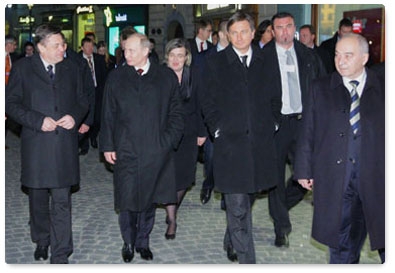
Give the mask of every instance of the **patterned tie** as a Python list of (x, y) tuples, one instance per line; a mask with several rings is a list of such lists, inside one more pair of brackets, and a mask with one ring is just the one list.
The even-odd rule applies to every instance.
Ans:
[(55, 75), (53, 71), (53, 67), (52, 65), (48, 65), (47, 68), (47, 72), (51, 80), (53, 81)]
[(360, 111), (359, 113), (360, 100), (357, 91), (357, 87), (359, 84), (359, 82), (355, 80), (349, 82), (352, 86), (352, 89), (350, 93), (351, 98), (350, 117), (350, 123), (353, 133), (356, 134), (359, 128), (360, 122)]
[(247, 63), (247, 61), (248, 55), (243, 55), (245, 56), (240, 56), (241, 60), (242, 58), (242, 63), (245, 68), (247, 69), (248, 68)]
[(200, 52), (204, 51), (204, 46), (203, 48), (204, 42), (201, 42), (200, 45)]
[(8, 83), (8, 81), (11, 69), (11, 62), (10, 55), (8, 54), (6, 54), (5, 65), (5, 85), (9, 84)]
[(137, 73), (141, 76), (144, 71), (144, 70), (140, 68), (140, 69), (137, 70)]
[(301, 101), (300, 93), (298, 89), (298, 85), (296, 71), (296, 67), (290, 51), (288, 49), (286, 52), (287, 57), (286, 62), (287, 65), (295, 67), (293, 71), (288, 71), (287, 73), (288, 77), (289, 99), (291, 109), (295, 112), (297, 111), (300, 105)]
[(87, 57), (88, 59), (88, 63), (91, 71), (92, 77), (92, 78), (94, 82), (95, 88), (97, 85), (95, 76), (95, 72), (94, 67), (92, 61), (92, 55), (91, 55)]

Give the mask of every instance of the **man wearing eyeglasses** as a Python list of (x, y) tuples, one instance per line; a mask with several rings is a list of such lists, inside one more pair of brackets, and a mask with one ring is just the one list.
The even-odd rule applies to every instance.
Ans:
[(51, 250), (50, 263), (68, 263), (68, 258), (73, 252), (71, 209), (71, 186), (78, 184), (80, 179), (78, 149), (78, 128), (86, 114), (88, 110), (88, 102), (83, 90), (82, 72), (79, 66), (64, 56), (66, 48), (65, 39), (59, 27), (51, 25), (42, 25), (37, 28), (35, 35), (35, 41), (39, 54), (35, 54), (29, 58), (24, 58), (14, 64), (6, 90), (5, 112), (22, 126), (21, 143), (21, 181), (23, 186), (29, 189), (30, 228), (32, 241), (37, 245), (34, 254), (34, 260), (47, 260), (49, 245)]
[(295, 21), (293, 15), (287, 12), (283, 12), (274, 15), (272, 19), (272, 24), (274, 39), (263, 48), (263, 55), (265, 67), (263, 71), (263, 82), (267, 85), (263, 86), (269, 90), (275, 90), (282, 98), (281, 118), (275, 137), (278, 161), (278, 177), (277, 186), (269, 192), (269, 211), (274, 223), (275, 234), (276, 236), (274, 245), (278, 247), (289, 247), (288, 235), (291, 231), (292, 227), (290, 222), (288, 210), (297, 204), (303, 198), (306, 191), (295, 181), (291, 177), (287, 184), (285, 182), (285, 170), (287, 161), (291, 161), (291, 170), (292, 168), (296, 141), (302, 117), (303, 104), (310, 84), (313, 79), (325, 75), (325, 70), (321, 61), (318, 56), (313, 51), (294, 39), (296, 30)]

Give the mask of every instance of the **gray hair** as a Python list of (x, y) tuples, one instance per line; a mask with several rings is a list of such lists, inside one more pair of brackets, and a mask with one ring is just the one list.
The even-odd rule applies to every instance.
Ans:
[(165, 51), (165, 62), (168, 63), (168, 58), (171, 51), (176, 48), (185, 48), (186, 52), (186, 58), (185, 65), (189, 67), (192, 61), (192, 55), (189, 47), (189, 43), (184, 39), (180, 38), (176, 38), (171, 40), (166, 44)]
[(35, 32), (35, 36), (34, 38), (35, 44), (41, 43), (42, 44), (46, 44), (48, 38), (53, 35), (60, 34), (64, 42), (65, 40), (64, 34), (61, 32), (61, 28), (57, 26), (49, 24), (43, 24), (38, 27)]
[(342, 38), (349, 38), (356, 39), (360, 48), (360, 51), (364, 54), (369, 54), (369, 46), (367, 41), (365, 37), (359, 34), (353, 33), (348, 33), (344, 35), (343, 34)]

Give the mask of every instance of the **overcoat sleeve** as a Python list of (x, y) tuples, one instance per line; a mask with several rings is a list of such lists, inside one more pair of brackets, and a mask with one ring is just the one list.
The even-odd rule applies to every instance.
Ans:
[(307, 102), (303, 109), (303, 116), (301, 130), (298, 136), (296, 148), (294, 174), (295, 179), (310, 179), (314, 178), (312, 171), (312, 158), (314, 150), (314, 110), (314, 100), (315, 95), (314, 89), (317, 85), (314, 80), (307, 95)]
[(45, 117), (45, 115), (37, 111), (30, 109), (23, 104), (23, 99), (24, 93), (22, 75), (21, 70), (16, 64), (12, 70), (6, 90), (6, 94), (5, 109), (6, 113), (12, 117), (16, 122), (26, 127), (37, 131), (41, 131), (42, 124)]

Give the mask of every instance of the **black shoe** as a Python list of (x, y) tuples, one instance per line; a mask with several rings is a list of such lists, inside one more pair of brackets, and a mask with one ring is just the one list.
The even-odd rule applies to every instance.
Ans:
[(141, 258), (145, 260), (151, 260), (153, 259), (153, 255), (149, 248), (136, 248), (136, 252), (139, 253), (140, 253)]
[(279, 236), (281, 235), (276, 235), (275, 242), (276, 243), (274, 243), (276, 247), (289, 247), (289, 242), (288, 235), (284, 234), (286, 235)]
[[(175, 239), (176, 235), (177, 225), (176, 223), (174, 224), (169, 221), (168, 222), (168, 226), (167, 230), (165, 234), (165, 238), (168, 240), (172, 240)], [(175, 225), (173, 231), (175, 233), (169, 233), (169, 230), (172, 225)]]
[(79, 153), (79, 155), (86, 155), (88, 152), (88, 150), (81, 150)]
[(232, 246), (228, 246), (226, 249), (228, 261), (229, 259), (232, 262), (234, 262), (238, 260), (237, 254), (235, 253), (233, 248)]
[(206, 204), (210, 199), (211, 195), (211, 189), (201, 189), (200, 198), (200, 199), (202, 203), (202, 204)]
[(35, 260), (47, 260), (48, 258), (48, 246), (43, 246), (37, 245), (36, 249), (34, 253), (34, 256)]
[(127, 244), (125, 242), (122, 248), (122, 257), (124, 261), (124, 262), (128, 263), (132, 261), (134, 256), (134, 248), (131, 244)]
[(92, 148), (96, 148), (94, 149), (98, 148), (98, 144), (96, 139), (91, 139), (91, 144)]

